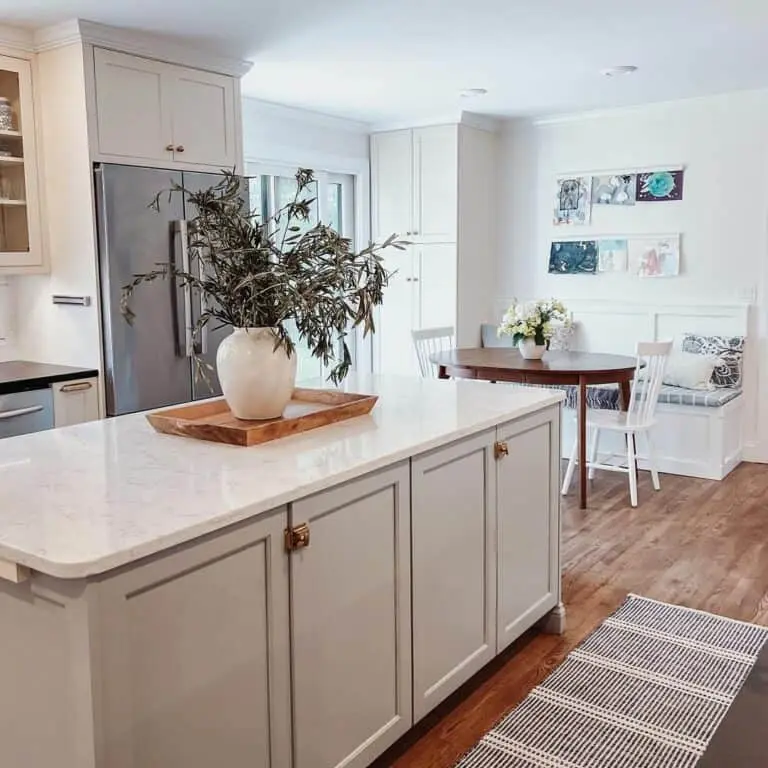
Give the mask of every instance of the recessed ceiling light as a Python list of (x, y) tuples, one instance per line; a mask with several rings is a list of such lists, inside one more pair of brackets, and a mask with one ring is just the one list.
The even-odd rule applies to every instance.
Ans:
[(634, 65), (620, 65), (602, 69), (600, 72), (603, 76), (612, 77), (631, 74), (637, 71), (638, 67)]
[(483, 88), (468, 88), (460, 92), (460, 96), (463, 98), (472, 98), (482, 96), (488, 93), (487, 89)]

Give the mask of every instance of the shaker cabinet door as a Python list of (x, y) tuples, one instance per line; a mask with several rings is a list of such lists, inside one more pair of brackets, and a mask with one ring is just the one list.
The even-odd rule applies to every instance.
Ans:
[(497, 461), (498, 548), (498, 651), (502, 650), (554, 607), (559, 602), (560, 580), (558, 565), (560, 539), (559, 520), (559, 491), (560, 463), (559, 408), (555, 407), (545, 412), (521, 419), (497, 429), (497, 439), (507, 445), (508, 454)]
[(173, 134), (176, 161), (198, 165), (206, 165), (219, 170), (233, 169), (237, 162), (236, 137), (235, 83), (233, 78), (190, 69), (174, 68), (171, 94), (172, 106)]
[(496, 652), (496, 621), (495, 508), (493, 453), (494, 434), (491, 430), (412, 460), (412, 512), (414, 721), (420, 719), (492, 659)]
[(402, 239), (412, 239), (413, 178), (412, 130), (402, 130), (373, 135), (371, 141), (372, 187), (372, 216), (373, 240), (380, 242), (394, 233)]
[(99, 154), (118, 158), (156, 160), (165, 163), (172, 159), (173, 130), (171, 119), (171, 107), (166, 96), (170, 83), (169, 74), (172, 68), (165, 63), (95, 47), (96, 116)]
[(410, 595), (409, 474), (407, 462), (318, 494), (291, 505), (291, 525), (309, 525), (309, 545), (290, 555), (291, 581), (292, 670), (294, 725), (294, 768), (364, 768), (408, 730), (412, 723), (411, 700), (411, 622)]
[(456, 124), (415, 129), (413, 133), (414, 159), (414, 219), (413, 236), (417, 242), (455, 242), (457, 238), (458, 200), (458, 129)]
[(377, 354), (378, 372), (389, 375), (419, 376), (418, 364), (412, 338), (412, 330), (419, 328), (418, 311), (418, 261), (412, 245), (404, 250), (388, 249), (383, 255), (385, 268), (392, 273), (387, 286), (384, 290), (384, 301), (379, 310), (375, 339)]
[(418, 280), (416, 284), (419, 300), (419, 324), (421, 328), (456, 327), (457, 317), (457, 249), (455, 243), (425, 243), (414, 247), (418, 249)]
[(100, 607), (101, 702), (102, 740), (95, 764), (112, 768), (284, 768), (291, 765), (289, 677), (288, 561), (283, 542), (287, 516), (284, 508), (203, 541), (126, 570), (102, 582), (97, 596)]
[(0, 158), (0, 275), (41, 272), (47, 269), (43, 248), (42, 219), (39, 184), (38, 151), (36, 143), (38, 128), (35, 113), (35, 97), (33, 91), (33, 65), (28, 61), (7, 56), (0, 56), (0, 97), (4, 98), (0, 131), (0, 143), (4, 146)]

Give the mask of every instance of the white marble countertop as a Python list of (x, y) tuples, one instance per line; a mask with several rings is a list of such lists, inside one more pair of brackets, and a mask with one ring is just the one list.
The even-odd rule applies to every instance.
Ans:
[(246, 448), (157, 434), (140, 414), (0, 440), (0, 559), (63, 578), (77, 578), (102, 573), (457, 439), (560, 402), (562, 393), (552, 390), (514, 387), (473, 381), (452, 381), (352, 376), (344, 389), (381, 395), (372, 414), (256, 447)]

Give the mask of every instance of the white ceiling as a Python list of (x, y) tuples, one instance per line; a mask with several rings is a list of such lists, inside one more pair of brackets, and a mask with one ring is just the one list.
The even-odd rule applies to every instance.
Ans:
[[(205, 44), (255, 62), (243, 84), (246, 95), (376, 123), (443, 114), (460, 109), (507, 116), (547, 114), (675, 99), (749, 88), (768, 87), (767, 0), (441, 0), (0, 0), (0, 19), (9, 23), (45, 25), (77, 16), (105, 23), (193, 37)], [(637, 74), (611, 80), (598, 74), (599, 69), (620, 63), (640, 66)], [(469, 101), (460, 99), (457, 92), (467, 87), (487, 87), (489, 95)]]

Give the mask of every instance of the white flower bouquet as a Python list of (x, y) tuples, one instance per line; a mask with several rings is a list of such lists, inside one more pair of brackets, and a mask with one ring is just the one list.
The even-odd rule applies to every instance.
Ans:
[(517, 343), (531, 338), (537, 346), (545, 346), (555, 332), (555, 323), (561, 323), (567, 326), (571, 322), (565, 307), (560, 301), (552, 299), (521, 303), (515, 302), (506, 312), (498, 329), (498, 336), (512, 336), (513, 342)]

